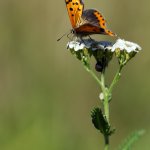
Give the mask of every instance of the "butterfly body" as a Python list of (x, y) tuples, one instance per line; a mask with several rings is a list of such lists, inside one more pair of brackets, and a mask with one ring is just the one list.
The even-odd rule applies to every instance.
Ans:
[(102, 34), (106, 35), (115, 36), (115, 34), (111, 31), (107, 29), (106, 28), (106, 22), (101, 13), (94, 9), (88, 9), (84, 10), (84, 5), (82, 0), (65, 0), (68, 13), (73, 30), (71, 31), (77, 36), (81, 36), (79, 37), (87, 36), (93, 34)]

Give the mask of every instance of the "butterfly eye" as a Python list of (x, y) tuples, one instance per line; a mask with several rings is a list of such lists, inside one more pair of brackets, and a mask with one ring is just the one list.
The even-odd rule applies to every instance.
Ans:
[(71, 32), (73, 34), (76, 32), (72, 29)]

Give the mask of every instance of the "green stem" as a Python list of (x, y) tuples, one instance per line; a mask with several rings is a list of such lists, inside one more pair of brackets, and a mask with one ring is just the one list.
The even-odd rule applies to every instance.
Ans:
[(109, 136), (105, 136), (104, 139), (105, 137), (105, 146), (104, 150), (108, 150), (109, 148)]
[(121, 76), (121, 71), (123, 66), (120, 66), (120, 67), (117, 72), (109, 88), (109, 93), (111, 94), (114, 86), (116, 85), (119, 80)]
[(109, 97), (108, 90), (105, 86), (105, 82), (104, 73), (103, 71), (101, 74), (101, 81), (102, 87), (104, 90), (103, 89), (104, 99), (103, 103), (104, 107), (104, 115), (105, 115), (108, 122), (109, 124), (109, 99), (108, 95)]
[[(104, 114), (109, 125), (109, 93), (107, 92), (109, 92), (106, 86), (105, 87), (105, 83), (104, 72), (102, 72), (101, 75), (101, 81), (104, 91), (103, 90), (104, 98), (103, 104), (104, 108)], [(109, 148), (109, 136), (110, 135), (106, 134), (104, 136), (105, 143), (105, 147), (104, 150), (108, 150)]]
[[(103, 96), (104, 94), (104, 99), (103, 103), (104, 107), (104, 114), (109, 125), (109, 92), (107, 88), (105, 87), (105, 83), (104, 72), (101, 73), (101, 79), (99, 79), (93, 71), (87, 67), (84, 68), (92, 75), (92, 76), (97, 82), (100, 86), (100, 87), (102, 90)], [(105, 145), (105, 149), (103, 150), (109, 150), (109, 135), (107, 134), (104, 135)]]
[(105, 89), (101, 81), (100, 80), (92, 70), (86, 67), (85, 68), (92, 76), (97, 82), (101, 88), (102, 90), (103, 93), (105, 90)]
[[(104, 99), (104, 113), (109, 124), (109, 104), (108, 99)], [(104, 150), (108, 150), (109, 148), (109, 136), (107, 133), (105, 136), (104, 134), (105, 146)]]
[(106, 145), (105, 146), (104, 150), (109, 150), (109, 145), (108, 144)]
[(104, 106), (104, 113), (106, 117), (108, 124), (109, 122), (109, 100), (107, 96), (106, 96), (104, 100), (104, 104), (103, 102)]

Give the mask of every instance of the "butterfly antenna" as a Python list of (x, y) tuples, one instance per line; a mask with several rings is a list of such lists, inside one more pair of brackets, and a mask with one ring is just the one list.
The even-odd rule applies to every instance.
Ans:
[(63, 34), (59, 39), (56, 40), (59, 41), (68, 33)]
[(67, 35), (67, 37), (72, 33), (70, 32), (68, 33), (66, 33), (62, 35), (59, 39), (56, 40), (59, 41), (63, 38), (63, 37)]

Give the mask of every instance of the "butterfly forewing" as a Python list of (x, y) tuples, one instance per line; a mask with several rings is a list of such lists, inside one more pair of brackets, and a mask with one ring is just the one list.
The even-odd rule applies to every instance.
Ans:
[(73, 28), (76, 28), (79, 23), (80, 25), (80, 21), (82, 14), (84, 5), (82, 0), (65, 0), (67, 9), (68, 11), (69, 16), (70, 20), (71, 23)]

